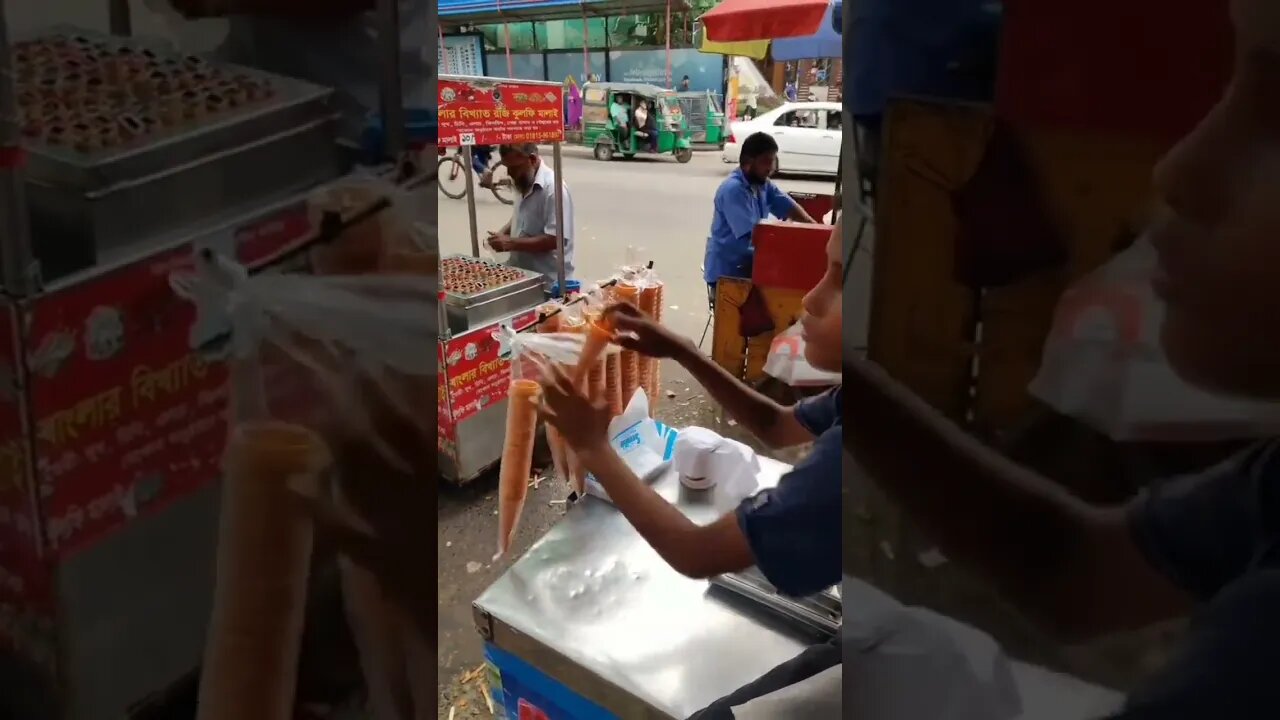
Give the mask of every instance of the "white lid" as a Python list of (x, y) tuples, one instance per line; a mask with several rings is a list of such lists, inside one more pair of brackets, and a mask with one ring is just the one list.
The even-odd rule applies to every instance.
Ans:
[(677, 438), (672, 463), (675, 470), (681, 475), (692, 478), (707, 478), (712, 474), (715, 454), (724, 439), (715, 433), (701, 428), (689, 428), (680, 433)]

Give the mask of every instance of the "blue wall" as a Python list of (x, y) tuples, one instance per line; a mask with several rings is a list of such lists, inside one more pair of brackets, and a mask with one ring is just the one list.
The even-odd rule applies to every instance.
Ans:
[[(684, 74), (689, 76), (692, 90), (710, 90), (723, 94), (726, 82), (724, 71), (724, 56), (705, 54), (695, 49), (672, 49), (671, 54), (671, 86), (678, 86)], [(638, 82), (666, 86), (666, 69), (667, 57), (665, 49), (641, 50), (615, 50), (609, 52), (609, 80), (615, 82)]]
[[(567, 76), (572, 75), (580, 87), (585, 82), (583, 56), (581, 52), (548, 52), (546, 56), (547, 80), (563, 82)], [(606, 53), (602, 51), (592, 51), (590, 55), (590, 67), (593, 74), (604, 77), (606, 68)]]
[(545, 80), (542, 57), (542, 53), (522, 53), (512, 52), (511, 57), (512, 72), (508, 72), (507, 57), (505, 51), (492, 51), (487, 53), (486, 59), (487, 73), (489, 77), (510, 77), (514, 79), (531, 80)]
[[(614, 82), (639, 82), (666, 86), (666, 49), (595, 51), (591, 52), (591, 70), (603, 79)], [(692, 90), (710, 90), (723, 95), (727, 81), (723, 56), (702, 53), (695, 49), (672, 49), (671, 54), (671, 68), (672, 86), (678, 86), (683, 75), (689, 75)], [(534, 53), (512, 53), (513, 76), (517, 79), (562, 81), (570, 74), (581, 84), (583, 80), (583, 59), (580, 52), (538, 52)], [(496, 77), (508, 77), (506, 54), (502, 51), (487, 52), (488, 75)]]

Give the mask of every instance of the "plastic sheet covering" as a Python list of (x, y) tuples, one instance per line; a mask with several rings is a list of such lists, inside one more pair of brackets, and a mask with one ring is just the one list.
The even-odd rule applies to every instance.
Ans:
[[(434, 428), (438, 312), (435, 277), (424, 273), (326, 277), (280, 274), (248, 275), (244, 269), (218, 256), (203, 256), (194, 273), (170, 278), (175, 290), (199, 306), (191, 343), (204, 351), (231, 357), (232, 438), (267, 436), (283, 442), (247, 443), (260, 450), (247, 459), (232, 443), (227, 467), (267, 468), (263, 472), (228, 473), (228, 492), (224, 492), (215, 601), (203, 674), (200, 720), (290, 717), (304, 602), (286, 602), (296, 587), (305, 587), (310, 558), (311, 518), (292, 496), (293, 492), (329, 498), (343, 519), (392, 552), (416, 543), (404, 513), (430, 511), (436, 475)], [(414, 658), (429, 657), (427, 628), (415, 625), (409, 598), (394, 598), (389, 584), (410, 574), (382, 566), (371, 571), (344, 565), (344, 588), (366, 674), (389, 695), (432, 697), (410, 689), (432, 675)], [(244, 693), (247, 704), (225, 704), (226, 697)], [(293, 464), (261, 461), (286, 452)], [(274, 587), (268, 578), (289, 578), (288, 587)], [(240, 642), (257, 636), (268, 642)]]

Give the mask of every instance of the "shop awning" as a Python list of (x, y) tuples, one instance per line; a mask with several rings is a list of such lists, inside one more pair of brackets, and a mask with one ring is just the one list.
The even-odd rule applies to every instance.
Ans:
[(814, 34), (804, 37), (775, 39), (772, 46), (772, 57), (774, 61), (782, 62), (806, 59), (831, 58), (841, 58), (843, 53), (841, 35), (837, 33), (834, 17), (836, 10), (842, 6), (841, 0), (837, 0), (828, 6), (824, 17), (818, 30)]
[(706, 37), (713, 42), (731, 42), (786, 38), (804, 37), (816, 34), (826, 19), (831, 0), (724, 0), (721, 4), (702, 16), (701, 20), (706, 30)]
[[(589, 17), (607, 17), (648, 13), (665, 12), (668, 6), (668, 0), (438, 0), (438, 18), (443, 26), (475, 25), (572, 19), (582, 18), (584, 14)], [(671, 11), (686, 11), (689, 7), (687, 0), (670, 0)]]
[(770, 45), (770, 40), (760, 40), (736, 42), (728, 42), (720, 43), (709, 40), (704, 31), (700, 29), (697, 34), (699, 35), (699, 51), (703, 53), (744, 57), (761, 60), (768, 56)]

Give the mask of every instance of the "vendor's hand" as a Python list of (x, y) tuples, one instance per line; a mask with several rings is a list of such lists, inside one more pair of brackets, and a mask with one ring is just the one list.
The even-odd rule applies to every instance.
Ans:
[(552, 365), (547, 368), (547, 376), (543, 382), (544, 388), (540, 413), (544, 419), (558, 430), (569, 446), (581, 456), (608, 448), (607, 428), (613, 415), (605, 402), (591, 399), (581, 388), (573, 387), (571, 378), (561, 367)]
[(604, 317), (610, 322), (618, 333), (616, 341), (620, 346), (654, 358), (672, 358), (689, 349), (692, 344), (690, 340), (677, 335), (647, 316), (634, 306), (626, 303), (619, 303), (606, 309)]
[(494, 234), (490, 234), (487, 242), (492, 249), (497, 252), (510, 252), (513, 248), (512, 238), (508, 235)]

